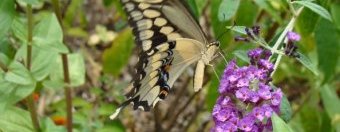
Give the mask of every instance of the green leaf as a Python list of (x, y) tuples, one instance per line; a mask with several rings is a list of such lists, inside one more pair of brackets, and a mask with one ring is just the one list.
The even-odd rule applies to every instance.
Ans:
[(25, 98), (33, 92), (35, 88), (35, 84), (27, 85), (19, 85), (9, 82), (1, 78), (0, 79), (0, 113), (8, 107), (15, 104)]
[(336, 91), (332, 90), (330, 86), (326, 85), (322, 87), (321, 86), (320, 92), (322, 100), (324, 107), (325, 108), (328, 115), (331, 119), (336, 117), (338, 116), (339, 118), (340, 114), (340, 110), (339, 108), (340, 104), (340, 101), (336, 93)]
[(256, 19), (258, 16), (260, 11), (258, 6), (253, 3), (253, 1), (250, 1), (246, 0), (241, 2), (239, 8), (235, 17), (236, 17), (235, 20), (238, 26), (239, 25), (245, 25), (249, 26), (254, 24), (255, 22), (256, 24)]
[(205, 0), (195, 0), (197, 5), (198, 12), (199, 16), (201, 16), (203, 12), (202, 12), (205, 7), (207, 6), (207, 2), (209, 1)]
[[(68, 59), (68, 65), (70, 80), (70, 86), (75, 87), (79, 86), (85, 83), (85, 65), (83, 56), (79, 53), (73, 53), (67, 55)], [(63, 70), (63, 65), (61, 57), (58, 57), (56, 63), (53, 64), (53, 68), (51, 69), (55, 69), (50, 73), (50, 77), (51, 81), (54, 81), (54, 84), (63, 84), (64, 77)]]
[(13, 58), (14, 54), (15, 56), (16, 49), (15, 49), (10, 41), (11, 38), (7, 37), (2, 37), (4, 38), (0, 38), (0, 52), (6, 55), (10, 58)]
[(315, 32), (315, 36), (316, 40), (318, 57), (319, 68), (324, 74), (324, 81), (329, 81), (334, 75), (338, 60), (339, 60), (340, 42), (340, 38), (335, 26), (331, 22), (327, 21), (323, 18), (319, 23), (317, 28)]
[(331, 12), (334, 22), (337, 26), (338, 30), (340, 30), (340, 14), (339, 16), (340, 12), (340, 5), (335, 3), (333, 4), (332, 4), (331, 8)]
[(127, 64), (132, 51), (133, 45), (134, 42), (133, 42), (131, 30), (127, 30), (127, 29), (118, 34), (118, 35), (114, 41), (113, 42), (112, 47), (104, 51), (104, 53), (102, 57), (103, 62), (103, 66), (104, 72), (114, 74), (112, 75), (117, 76), (119, 75), (122, 68)]
[(30, 117), (29, 112), (26, 111), (15, 107), (11, 107), (11, 108), (0, 114), (0, 131), (7, 132), (19, 132), (17, 131), (24, 132), (31, 132), (35, 131), (32, 125), (32, 122)]
[(59, 81), (53, 80), (44, 80), (43, 82), (43, 86), (46, 88), (55, 89), (53, 90), (60, 89), (61, 89), (65, 87), (66, 86), (62, 80), (57, 80)]
[(307, 36), (308, 36), (313, 33), (320, 17), (315, 13), (312, 11), (308, 9), (304, 9), (298, 17), (296, 24), (296, 27), (299, 32), (303, 37), (301, 38), (303, 39)]
[(67, 53), (69, 52), (66, 46), (62, 43), (63, 39), (63, 33), (58, 21), (57, 17), (53, 14), (48, 14), (47, 16), (40, 21), (34, 29), (33, 34), (34, 32), (33, 40), (33, 44), (47, 51), (53, 51), (61, 53)]
[(0, 63), (5, 64), (3, 65), (8, 66), (10, 63), (11, 62), (9, 58), (4, 54), (0, 52)]
[(33, 84), (35, 82), (31, 74), (26, 68), (23, 64), (16, 61), (13, 61), (9, 64), (8, 69), (8, 70), (5, 75), (5, 80), (6, 80), (13, 83), (17, 84), (26, 85)]
[(336, 91), (332, 90), (330, 86), (328, 85), (323, 85), (325, 86), (321, 87), (320, 91), (322, 102), (326, 111), (326, 112), (328, 116), (331, 120), (331, 121), (333, 128), (337, 130), (338, 132), (340, 129), (340, 120), (339, 122), (340, 116), (340, 100), (336, 93)]
[[(66, 11), (65, 16), (63, 20), (63, 25), (67, 31), (70, 27), (71, 28), (76, 26), (73, 26), (74, 22), (77, 21), (77, 26), (75, 27), (79, 27), (86, 28), (87, 24), (86, 26), (87, 19), (85, 15), (83, 6), (84, 2), (84, 0), (72, 0), (68, 6)], [(122, 3), (118, 0), (113, 0), (115, 6), (118, 3)], [(117, 12), (120, 11), (124, 11), (120, 8), (116, 8)]]
[(236, 13), (240, 4), (240, 0), (223, 0), (219, 7), (219, 10), (218, 15), (219, 21), (223, 22), (226, 21), (230, 20)]
[(293, 132), (293, 130), (288, 126), (290, 125), (288, 125), (275, 113), (274, 112), (271, 118), (273, 127), (273, 132)]
[(27, 25), (23, 20), (18, 17), (15, 17), (15, 18), (12, 24), (11, 29), (15, 37), (19, 39), (22, 43), (27, 44), (28, 31), (27, 30)]
[[(56, 59), (60, 57), (57, 52), (50, 52), (33, 45), (32, 48), (31, 73), (34, 79), (38, 81), (40, 81), (47, 77), (52, 69), (53, 65), (50, 65), (54, 63)], [(20, 49), (18, 50), (16, 55), (15, 58), (17, 60), (24, 59), (25, 62), (27, 62), (27, 45), (22, 45)]]
[(288, 100), (286, 95), (284, 95), (281, 102), (280, 107), (280, 117), (286, 122), (290, 121), (290, 120), (292, 117), (292, 109), (290, 104)]
[(6, 35), (9, 28), (10, 28), (10, 24), (11, 25), (14, 18), (15, 12), (14, 0), (1, 0), (0, 3), (0, 30), (1, 28), (0, 33), (0, 38), (1, 38), (5, 35)]
[(198, 20), (199, 16), (200, 16), (196, 2), (196, 0), (186, 0), (190, 8), (190, 10), (196, 20)]
[(302, 126), (306, 132), (313, 131), (315, 131), (320, 130), (321, 120), (320, 112), (318, 111), (316, 106), (313, 106), (309, 104), (302, 106), (301, 110), (298, 115), (300, 116), (302, 122), (301, 123)]
[(42, 2), (42, 0), (18, 0), (18, 2), (23, 3), (34, 5), (40, 5)]
[(313, 3), (310, 1), (293, 1), (294, 4), (298, 4), (304, 6), (308, 8), (314, 12), (318, 14), (322, 17), (330, 21), (332, 21), (331, 16), (327, 10), (321, 6), (317, 4)]
[(5, 81), (0, 79), (1, 86), (0, 87), (0, 112), (1, 114), (4, 110), (8, 109), (6, 108), (12, 104), (12, 100), (15, 99), (15, 89), (14, 89), (10, 87), (8, 87), (8, 85), (9, 83)]
[(247, 51), (243, 50), (237, 50), (233, 52), (234, 55), (244, 61), (248, 63), (250, 63), (250, 59), (248, 58)]
[(230, 30), (234, 31), (243, 35), (247, 35), (246, 30), (245, 32), (246, 26), (227, 26), (226, 28)]
[(299, 58), (298, 56), (297, 60), (312, 72), (314, 73), (314, 75), (318, 76), (319, 74), (315, 64), (313, 64), (309, 58), (301, 53), (297, 53), (299, 54)]
[(279, 11), (275, 10), (273, 6), (269, 3), (271, 1), (265, 0), (254, 0), (254, 1), (259, 7), (263, 9), (275, 19), (278, 23), (282, 23), (282, 20), (280, 16)]
[(327, 114), (326, 112), (322, 112), (321, 115), (322, 120), (320, 128), (320, 130), (328, 132), (332, 131), (331, 120)]

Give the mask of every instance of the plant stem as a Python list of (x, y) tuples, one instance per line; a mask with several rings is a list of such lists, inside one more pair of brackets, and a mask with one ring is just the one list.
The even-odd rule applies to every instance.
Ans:
[[(67, 118), (66, 127), (68, 132), (72, 132), (72, 124), (73, 120), (72, 113), (72, 90), (70, 86), (69, 87), (70, 81), (69, 69), (68, 64), (68, 58), (67, 54), (61, 54), (61, 56), (63, 68), (64, 83), (66, 84), (64, 87), (64, 92), (66, 99), (66, 103), (67, 107), (66, 108), (67, 114)], [(54, 7), (54, 11), (58, 19), (60, 25), (63, 29), (62, 17), (60, 9), (59, 2), (58, 0), (52, 0), (52, 3)]]
[[(33, 22), (32, 7), (29, 3), (27, 6), (27, 10), (28, 26), (28, 36), (27, 41), (28, 39), (27, 50), (27, 62), (26, 66), (29, 71), (31, 69), (32, 51), (32, 47), (33, 29)], [(36, 109), (34, 101), (33, 93), (28, 97), (26, 99), (27, 106), (30, 112), (30, 114), (35, 131), (39, 132), (41, 131), (38, 118)]]
[[(277, 49), (278, 51), (279, 46), (283, 43), (286, 37), (286, 34), (293, 29), (294, 25), (299, 14), (302, 12), (303, 8), (302, 6), (301, 8), (299, 8), (297, 12), (296, 11), (296, 15), (295, 12), (292, 18), (284, 30), (281, 34), (272, 48), (272, 50), (276, 51)], [(277, 69), (277, 67), (278, 67), (283, 55), (282, 54), (278, 54), (278, 56), (275, 62), (274, 66), (274, 70), (271, 74), (271, 76), (273, 76)], [(268, 59), (270, 60), (272, 56)], [(289, 4), (291, 4), (290, 2)]]

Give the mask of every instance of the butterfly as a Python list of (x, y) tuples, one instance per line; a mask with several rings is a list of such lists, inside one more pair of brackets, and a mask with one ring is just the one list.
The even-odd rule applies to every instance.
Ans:
[(133, 109), (141, 109), (148, 112), (158, 101), (165, 99), (177, 78), (181, 75), (186, 68), (195, 63), (196, 63), (196, 67), (194, 77), (194, 91), (199, 91), (203, 84), (204, 70), (206, 65), (210, 65), (209, 62), (214, 59), (216, 53), (219, 48), (219, 41), (210, 43), (209, 44), (206, 36), (197, 22), (185, 6), (184, 0), (121, 0), (124, 8), (128, 16), (128, 21), (135, 37), (135, 42), (140, 50), (138, 62), (136, 65), (136, 73), (130, 86), (127, 87), (131, 90), (126, 95), (128, 99), (123, 103), (120, 106), (115, 113), (110, 116), (110, 119), (114, 119), (122, 109), (131, 103), (133, 104)]

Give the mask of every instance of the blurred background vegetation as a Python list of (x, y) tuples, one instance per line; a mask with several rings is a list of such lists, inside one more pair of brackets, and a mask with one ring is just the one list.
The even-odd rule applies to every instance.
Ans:
[[(124, 89), (131, 81), (137, 57), (137, 51), (126, 17), (119, 0), (59, 0), (62, 17), (60, 23), (54, 13), (53, 3), (48, 0), (0, 0), (0, 60), (1, 64), (0, 75), (0, 131), (34, 131), (27, 105), (27, 96), (33, 96), (42, 131), (65, 131), (66, 117), (66, 102), (63, 87), (67, 86), (63, 81), (62, 63), (59, 53), (67, 54), (69, 60), (70, 82), (68, 86), (72, 88), (73, 114), (73, 130), (81, 132), (158, 131), (209, 131), (212, 122), (210, 114), (217, 97), (218, 80), (212, 73), (211, 67), (207, 67), (204, 88), (199, 93), (194, 93), (192, 85), (193, 68), (189, 68), (178, 80), (175, 84), (166, 100), (159, 103), (152, 112), (133, 111), (131, 107), (127, 107), (116, 120), (109, 120), (109, 115), (113, 113), (117, 106), (124, 101)], [(299, 51), (311, 60), (314, 73), (294, 59), (285, 56), (273, 78), (275, 85), (283, 90), (292, 108), (291, 112), (284, 118), (293, 129), (298, 132), (323, 131), (340, 131), (340, 57), (340, 1), (334, 0), (316, 0), (315, 2), (327, 9), (331, 13), (332, 22), (326, 20), (307, 8), (299, 15), (294, 30), (300, 34), (303, 39), (298, 43)], [(219, 16), (221, 4), (231, 0), (187, 0), (188, 6), (212, 42), (227, 30), (227, 26), (237, 25), (250, 27), (256, 25), (261, 26), (261, 36), (269, 43), (274, 42), (278, 34), (282, 32), (292, 16), (286, 0), (241, 0), (238, 6), (231, 7), (224, 3), (226, 9), (232, 8), (229, 13), (234, 14), (230, 19)], [(237, 57), (241, 65), (247, 63), (241, 61), (247, 49), (257, 47), (253, 44), (240, 42), (235, 42), (233, 38), (239, 34), (232, 32), (228, 32), (219, 39), (228, 60)], [(29, 27), (27, 11), (27, 4), (32, 5), (33, 15), (33, 41), (27, 40)], [(31, 69), (25, 68), (27, 61), (27, 44), (33, 44)], [(225, 64), (219, 57), (213, 62), (218, 74), (222, 74)]]

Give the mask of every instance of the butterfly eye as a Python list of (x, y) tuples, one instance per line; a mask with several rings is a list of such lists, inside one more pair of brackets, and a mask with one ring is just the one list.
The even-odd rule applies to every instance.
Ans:
[(215, 41), (214, 44), (215, 46), (219, 47), (220, 46), (220, 42), (219, 41)]

